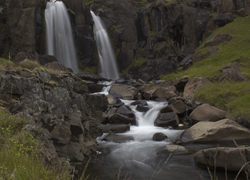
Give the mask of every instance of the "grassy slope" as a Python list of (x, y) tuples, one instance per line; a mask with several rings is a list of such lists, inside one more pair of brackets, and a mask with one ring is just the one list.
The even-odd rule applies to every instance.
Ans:
[(214, 82), (214, 84), (200, 89), (195, 96), (195, 98), (203, 102), (209, 103), (223, 109), (228, 111), (228, 117), (234, 117), (243, 116), (245, 120), (250, 121), (250, 82), (246, 82), (236, 83), (235, 82), (219, 84), (212, 79), (218, 79), (221, 73), (219, 71), (222, 67), (236, 60), (241, 60), (241, 67), (242, 73), (250, 77), (250, 18), (240, 18), (238, 17), (232, 22), (221, 28), (216, 29), (211, 36), (206, 39), (197, 49), (197, 53), (201, 51), (204, 55), (209, 48), (203, 48), (205, 42), (213, 38), (216, 34), (221, 33), (226, 33), (230, 34), (233, 38), (230, 42), (224, 43), (217, 46), (220, 50), (220, 53), (219, 53), (207, 58), (205, 58), (201, 61), (195, 64), (187, 70), (183, 71), (179, 71), (170, 75), (162, 77), (162, 79), (171, 80), (180, 77), (200, 77), (198, 76), (206, 77)]

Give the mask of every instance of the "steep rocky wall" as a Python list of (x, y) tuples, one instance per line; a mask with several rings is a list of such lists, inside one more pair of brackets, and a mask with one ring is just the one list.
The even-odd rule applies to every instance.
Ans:
[(102, 113), (107, 107), (107, 98), (103, 95), (92, 95), (88, 94), (88, 89), (85, 82), (78, 78), (73, 74), (69, 73), (65, 74), (50, 74), (42, 70), (36, 70), (32, 71), (25, 69), (20, 70), (0, 70), (0, 99), (7, 102), (5, 107), (13, 114), (30, 119), (35, 124), (29, 124), (24, 128), (33, 132), (37, 135), (42, 132), (43, 150), (43, 154), (46, 162), (51, 165), (60, 167), (62, 163), (67, 161), (71, 164), (68, 168), (72, 170), (74, 165), (79, 170), (81, 170), (88, 159), (93, 153), (96, 153), (97, 144), (95, 138), (101, 134), (97, 127), (102, 120)]
[(120, 70), (124, 69), (131, 63), (136, 51), (138, 39), (137, 34), (137, 28), (136, 24), (137, 20), (137, 16), (136, 7), (128, 0), (104, 0), (106, 1), (99, 0), (95, 0), (93, 4), (91, 5), (91, 9), (99, 16), (100, 16), (107, 28), (108, 32), (112, 39), (115, 52), (117, 59), (117, 63)]

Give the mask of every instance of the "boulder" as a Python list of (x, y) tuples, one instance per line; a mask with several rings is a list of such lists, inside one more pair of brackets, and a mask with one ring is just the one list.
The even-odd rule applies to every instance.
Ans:
[(171, 145), (170, 144), (166, 145), (166, 146), (162, 148), (157, 151), (157, 155), (167, 155), (171, 153), (175, 154), (173, 155), (180, 154), (187, 154), (188, 152), (188, 151), (185, 147), (178, 145)]
[(160, 110), (160, 112), (154, 123), (156, 125), (154, 126), (164, 127), (168, 127), (170, 126), (174, 128), (178, 127), (179, 123), (179, 121), (178, 117), (174, 111), (169, 107), (167, 107)]
[(224, 66), (224, 67), (220, 69), (221, 74), (222, 73), (220, 78), (219, 78), (218, 82), (228, 82), (229, 80), (229, 79), (234, 81), (237, 82), (245, 81), (249, 81), (249, 79), (246, 75), (242, 74), (242, 72), (237, 66), (233, 64), (228, 64), (230, 65)]
[(184, 131), (180, 138), (180, 142), (179, 140), (176, 141), (180, 143), (197, 142), (216, 141), (224, 139), (227, 140), (238, 139), (242, 139), (249, 138), (250, 136), (250, 130), (240, 125), (236, 122), (229, 119), (226, 119), (215, 122), (207, 122), (209, 121), (200, 122), (194, 125), (190, 128)]
[(247, 147), (241, 146), (239, 147), (222, 147), (212, 148), (201, 150), (196, 153), (194, 157), (195, 162), (200, 166), (206, 168), (208, 167), (213, 169), (216, 168), (221, 169), (225, 169), (228, 171), (233, 171), (238, 172), (242, 168), (243, 171), (248, 170), (248, 166), (243, 166), (250, 157), (250, 147)]
[(226, 118), (226, 111), (224, 111), (208, 104), (203, 104), (194, 109), (194, 110), (190, 115), (189, 117), (194, 120), (199, 121), (217, 121)]
[(143, 100), (138, 100), (133, 102), (132, 101), (131, 105), (141, 105), (145, 106), (149, 104), (145, 101)]
[(111, 124), (115, 124), (119, 123), (120, 124), (131, 124), (135, 125), (136, 123), (136, 122), (135, 118), (130, 118), (127, 116), (117, 113), (116, 113), (112, 115), (111, 115), (108, 120), (109, 123)]
[(193, 79), (192, 77), (186, 85), (184, 89), (184, 93), (183, 97), (186, 99), (187, 98), (193, 99), (193, 97), (195, 93), (200, 87), (205, 86), (211, 84), (212, 84), (207, 78), (203, 77), (194, 77)]
[(188, 77), (183, 77), (185, 78), (180, 78), (170, 81), (167, 82), (162, 84), (162, 85), (160, 86), (165, 87), (175, 86), (176, 90), (180, 92), (183, 92), (186, 84), (188, 83), (189, 79)]
[(134, 115), (130, 108), (127, 106), (123, 105), (121, 106), (117, 109), (116, 113), (118, 113), (131, 118), (134, 118)]
[(168, 138), (165, 134), (161, 133), (155, 133), (152, 138), (153, 141), (162, 141)]
[(181, 115), (185, 114), (186, 110), (186, 107), (183, 101), (181, 100), (177, 100), (177, 101), (172, 103), (170, 106), (174, 111), (176, 114)]
[(84, 80), (87, 80), (92, 81), (97, 83), (99, 81), (108, 81), (108, 79), (103, 78), (96, 75), (97, 74), (85, 73), (77, 73), (76, 75), (80, 78)]
[(106, 136), (103, 140), (108, 141), (112, 141), (118, 143), (123, 143), (128, 141), (132, 141), (135, 139), (131, 136), (119, 135), (114, 134), (110, 134)]
[(143, 105), (139, 104), (138, 106), (137, 104), (136, 110), (140, 112), (147, 112), (149, 109), (150, 108)]
[(97, 127), (101, 129), (103, 133), (109, 133), (111, 132), (116, 133), (122, 133), (130, 130), (130, 126), (127, 124), (108, 124), (104, 125), (102, 124)]
[(53, 142), (55, 143), (53, 144), (58, 144), (65, 145), (69, 143), (71, 138), (70, 123), (66, 122), (61, 122), (57, 124), (51, 132)]
[(205, 56), (201, 53), (195, 53), (197, 54), (193, 54), (191, 58), (193, 63), (195, 63), (201, 61), (204, 57)]
[(137, 89), (135, 87), (127, 85), (121, 84), (117, 85), (112, 85), (112, 87), (110, 89), (109, 93), (113, 95), (114, 94), (118, 95), (119, 96), (124, 99), (129, 100), (133, 100), (135, 96), (137, 93)]
[(157, 86), (159, 85), (154, 86), (146, 85), (142, 87), (141, 90), (143, 97), (147, 100), (159, 98), (164, 98), (169, 99), (178, 95), (175, 93), (176, 89), (174, 86), (165, 87)]
[(203, 56), (204, 58), (207, 57), (214, 56), (212, 55), (216, 54), (220, 52), (220, 49), (215, 46), (214, 46), (208, 50), (206, 55), (205, 53)]
[(211, 46), (215, 46), (221, 44), (221, 43), (230, 41), (232, 38), (232, 36), (228, 34), (220, 33), (218, 34), (216, 34), (214, 38), (208, 41), (204, 44), (204, 47)]
[(234, 5), (234, 1), (232, 0), (218, 0), (217, 3), (217, 13), (233, 13), (235, 7)]
[(88, 84), (88, 88), (90, 93), (102, 92), (103, 87), (105, 87), (105, 85), (100, 84), (96, 84), (95, 83), (91, 84)]

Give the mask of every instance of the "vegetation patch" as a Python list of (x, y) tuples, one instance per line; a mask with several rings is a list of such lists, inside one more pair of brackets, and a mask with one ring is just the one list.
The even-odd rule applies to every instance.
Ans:
[(130, 68), (137, 67), (141, 66), (145, 61), (146, 63), (146, 59), (142, 57), (138, 57), (133, 59), (131, 64), (124, 70), (122, 71), (121, 76), (126, 75), (124, 74), (128, 74)]
[(225, 33), (229, 34), (233, 37), (231, 41), (217, 45), (220, 50), (220, 52), (212, 56), (203, 59), (199, 62), (195, 63), (193, 66), (186, 70), (182, 71), (176, 71), (176, 72), (166, 76), (160, 77), (165, 80), (172, 80), (178, 78), (187, 76), (190, 77), (197, 77), (199, 76), (206, 77), (211, 80), (214, 79), (218, 79), (221, 74), (219, 70), (224, 66), (238, 59), (242, 60), (242, 65), (244, 65), (239, 68), (243, 71), (243, 75), (244, 73), (250, 77), (250, 66), (244, 66), (249, 63), (250, 51), (249, 52), (250, 46), (250, 33), (248, 33), (250, 28), (250, 18), (246, 18), (238, 17), (232, 22), (223, 27), (216, 29), (211, 36), (208, 37), (197, 49), (197, 53), (201, 52), (205, 54), (210, 47), (203, 48), (205, 42), (212, 39), (216, 34), (221, 33)]
[(93, 0), (83, 0), (85, 3), (89, 5), (93, 3)]
[(82, 73), (86, 73), (97, 74), (97, 67), (93, 66), (89, 67), (86, 67), (82, 70), (78, 70)]
[(35, 136), (30, 132), (25, 131), (22, 129), (24, 125), (28, 123), (28, 120), (14, 116), (9, 114), (7, 110), (1, 107), (0, 112), (0, 173), (0, 179), (9, 179), (13, 180), (26, 179), (38, 179), (42, 180), (55, 179), (60, 179), (65, 180), (70, 178), (66, 171), (60, 174), (52, 169), (47, 167), (43, 165), (41, 155), (39, 150), (41, 145), (40, 141), (36, 140)]
[(138, 11), (147, 4), (147, 0), (134, 0), (132, 1), (137, 8), (137, 12)]
[(229, 118), (238, 117), (242, 116), (245, 120), (250, 121), (250, 110), (249, 112), (250, 106), (250, 82), (229, 82), (227, 83), (216, 83), (203, 87), (200, 88), (195, 95), (195, 99), (202, 102), (211, 104), (212, 105), (227, 111), (228, 112), (228, 116)]

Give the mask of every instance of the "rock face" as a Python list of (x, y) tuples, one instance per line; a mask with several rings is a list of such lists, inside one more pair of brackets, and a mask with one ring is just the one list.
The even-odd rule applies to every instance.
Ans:
[[(227, 169), (227, 171), (234, 171), (238, 172), (243, 166), (250, 157), (250, 148), (248, 147), (217, 147), (219, 148), (215, 148), (205, 149), (200, 151), (195, 154), (194, 159), (196, 163), (200, 166), (207, 168), (207, 167), (212, 168), (220, 168)], [(245, 171), (249, 167), (245, 166), (242, 170)], [(215, 164), (214, 160), (215, 161), (217, 162)]]
[(226, 118), (226, 112), (210, 105), (208, 104), (204, 104), (199, 106), (190, 114), (190, 118), (197, 121), (217, 121)]
[(211, 84), (211, 83), (207, 78), (201, 77), (194, 77), (196, 78), (191, 78), (187, 84), (186, 85), (184, 91), (184, 96), (182, 97), (186, 98), (190, 98), (192, 99), (195, 93), (200, 87), (205, 86)]
[[(103, 95), (88, 95), (88, 89), (86, 85), (81, 79), (70, 73), (60, 74), (50, 74), (43, 70), (28, 71), (25, 73), (26, 77), (23, 77), (21, 71), (17, 70), (0, 70), (0, 87), (1, 85), (0, 95), (1, 99), (7, 102), (6, 106), (12, 114), (30, 119), (38, 126), (38, 129), (43, 129), (46, 134), (44, 151), (47, 157), (46, 152), (54, 154), (53, 156), (54, 157), (59, 156), (59, 158), (69, 158), (71, 165), (76, 165), (77, 169), (81, 167), (85, 162), (84, 158), (88, 158), (93, 153), (95, 153), (97, 147), (95, 139), (97, 136), (101, 135), (99, 131), (95, 130), (102, 120), (102, 111), (106, 109), (108, 103), (106, 97)], [(28, 77), (27, 72), (32, 75)]]
[(133, 100), (134, 98), (137, 93), (137, 89), (132, 86), (126, 85), (120, 84), (122, 85), (113, 85), (110, 89), (109, 93), (111, 94), (115, 94), (117, 97), (117, 95), (122, 98), (125, 99), (129, 100)]
[(113, 41), (113, 44), (115, 48), (115, 53), (117, 56), (117, 62), (119, 69), (125, 69), (132, 61), (134, 57), (137, 46), (137, 28), (136, 24), (137, 18), (137, 14), (136, 9), (130, 1), (126, 0), (107, 0), (103, 1), (96, 1), (91, 5), (91, 9), (95, 12), (96, 15), (100, 16), (108, 30), (109, 30), (109, 34)]
[(240, 139), (249, 138), (250, 136), (250, 130), (240, 125), (234, 121), (228, 119), (224, 119), (216, 122), (200, 122), (196, 124), (190, 128), (186, 130), (185, 131), (182, 135), (180, 139), (180, 141), (184, 143), (191, 142), (217, 141), (223, 139)]

